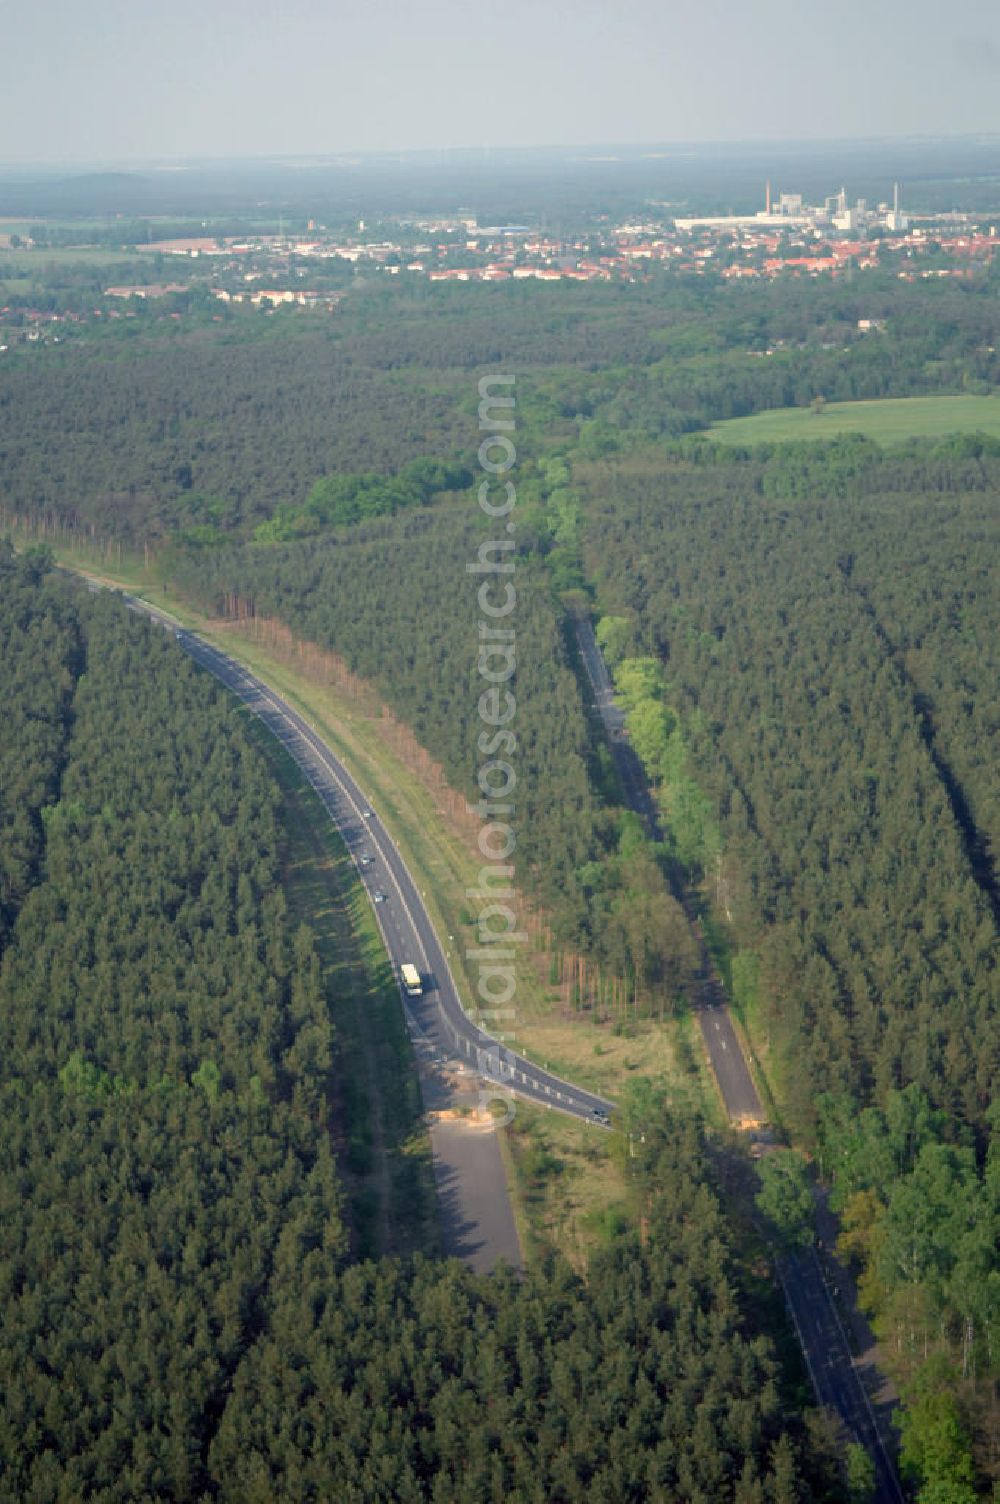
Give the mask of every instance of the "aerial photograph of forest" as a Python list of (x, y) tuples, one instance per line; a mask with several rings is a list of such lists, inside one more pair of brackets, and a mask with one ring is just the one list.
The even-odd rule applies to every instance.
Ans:
[(1000, 1500), (1000, 573), (1000, 136), (991, 106), (1000, 59), (1000, 12), (971, 0), (944, 16), (924, 0), (825, 14), (799, 7), (511, 6), (502, 18), (453, 6), (151, 5), (43, 0), (10, 16), (0, 127), (0, 1504), (986, 1504)]

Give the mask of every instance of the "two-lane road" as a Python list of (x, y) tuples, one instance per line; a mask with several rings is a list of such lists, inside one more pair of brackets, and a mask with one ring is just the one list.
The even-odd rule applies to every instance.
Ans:
[[(904, 1494), (815, 1250), (811, 1248), (777, 1259), (776, 1267), (819, 1405), (830, 1407), (842, 1420), (850, 1435), (868, 1450), (876, 1471), (875, 1504), (904, 1504)], [(683, 891), (678, 893), (700, 948), (702, 972), (696, 1011), (706, 1049), (729, 1119), (736, 1127), (758, 1127), (766, 1121), (762, 1105), (732, 1022), (722, 986), (710, 957), (696, 913)], [(651, 836), (660, 840), (658, 813), (642, 766), (626, 735), (624, 714), (615, 702), (612, 683), (589, 621), (577, 620), (575, 635), (629, 806), (645, 820)]]
[(816, 1251), (812, 1246), (777, 1260), (777, 1271), (818, 1403), (839, 1416), (853, 1440), (863, 1445), (874, 1463), (876, 1481), (875, 1504), (906, 1504), (905, 1496), (871, 1401), (852, 1355), (847, 1335)]
[(405, 961), (417, 966), (425, 985), (421, 997), (402, 996), (408, 1027), (424, 1052), (433, 1051), (440, 1060), (460, 1061), (494, 1087), (604, 1127), (614, 1104), (557, 1076), (518, 1054), (478, 1025), (463, 1006), (450, 964), (425, 906), (420, 888), (364, 792), (311, 724), (291, 704), (249, 670), (213, 644), (179, 627), (174, 618), (141, 600), (125, 596), (129, 606), (176, 632), (178, 642), (188, 654), (236, 695), (261, 720), (295, 760), (319, 796), (343, 838), (373, 899), (379, 892), (385, 899), (375, 904), (375, 914), (396, 974)]
[(609, 1114), (613, 1104), (556, 1076), (522, 1057), (480, 1027), (463, 1007), (451, 967), (426, 910), (421, 891), (377, 813), (351, 775), (305, 718), (247, 669), (201, 638), (187, 632), (178, 638), (189, 654), (231, 689), (266, 724), (303, 770), (337, 825), (369, 889), (386, 897), (374, 907), (388, 952), (398, 972), (404, 961), (416, 965), (424, 981), (424, 993), (418, 998), (403, 996), (408, 1022), (424, 1044), (436, 1048), (443, 1057), (458, 1057), (496, 1087), (596, 1123)]

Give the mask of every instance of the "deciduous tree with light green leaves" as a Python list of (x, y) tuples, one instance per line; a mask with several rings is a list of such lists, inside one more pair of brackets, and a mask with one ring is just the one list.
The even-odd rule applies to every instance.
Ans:
[(814, 1202), (807, 1167), (801, 1156), (793, 1150), (778, 1149), (765, 1156), (758, 1166), (760, 1189), (755, 1198), (757, 1206), (783, 1244), (790, 1248), (808, 1247), (814, 1240)]
[(902, 1418), (900, 1459), (904, 1474), (919, 1483), (919, 1504), (975, 1504), (977, 1497), (969, 1431), (950, 1383), (949, 1364), (943, 1356), (931, 1359), (920, 1371)]
[(876, 1474), (874, 1463), (866, 1449), (858, 1443), (852, 1443), (847, 1446), (845, 1457), (845, 1473), (849, 1504), (871, 1504), (875, 1494)]

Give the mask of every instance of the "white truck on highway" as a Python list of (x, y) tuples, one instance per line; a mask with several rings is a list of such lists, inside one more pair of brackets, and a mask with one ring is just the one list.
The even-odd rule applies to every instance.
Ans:
[(400, 968), (400, 975), (404, 991), (407, 996), (418, 996), (422, 994), (423, 988), (421, 976), (417, 968), (410, 963), (403, 963)]

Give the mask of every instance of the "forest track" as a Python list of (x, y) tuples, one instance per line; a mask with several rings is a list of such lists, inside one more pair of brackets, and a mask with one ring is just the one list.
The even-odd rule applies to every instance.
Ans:
[[(775, 1259), (775, 1268), (818, 1403), (837, 1413), (850, 1436), (865, 1448), (874, 1463), (876, 1479), (875, 1504), (905, 1504), (905, 1499), (884, 1434), (885, 1420), (873, 1406), (862, 1372), (882, 1388), (884, 1381), (874, 1370), (869, 1355), (856, 1360), (816, 1251), (812, 1248)], [(713, 963), (691, 897), (674, 883), (675, 893), (692, 927), (701, 958), (701, 985), (694, 1005), (710, 1062), (732, 1127), (750, 1135), (757, 1158), (776, 1146), (726, 1001), (722, 982)], [(615, 701), (613, 685), (589, 619), (577, 616), (573, 628), (628, 806), (643, 819), (652, 840), (662, 840), (658, 811), (641, 762), (628, 739), (624, 714)]]
[[(732, 1126), (749, 1131), (765, 1128), (767, 1116), (748, 1064), (703, 933), (689, 895), (674, 881), (672, 886), (690, 924), (698, 950), (702, 978), (694, 1009), (723, 1104)], [(657, 807), (638, 756), (628, 739), (624, 714), (616, 702), (610, 677), (589, 620), (577, 617), (575, 624), (577, 641), (620, 780), (629, 807), (643, 819), (651, 839), (658, 842), (663, 840)]]

